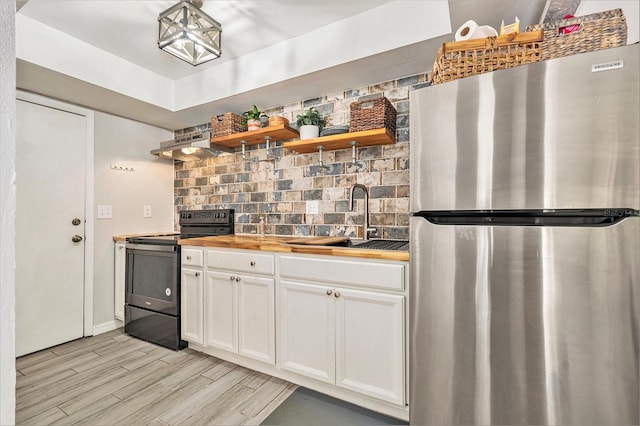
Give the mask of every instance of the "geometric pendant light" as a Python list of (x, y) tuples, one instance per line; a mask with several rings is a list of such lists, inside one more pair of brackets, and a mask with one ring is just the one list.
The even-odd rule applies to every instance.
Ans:
[(221, 55), (221, 39), (222, 31), (221, 24), (201, 10), (202, 1), (198, 0), (180, 2), (161, 13), (158, 18), (159, 25), (158, 42), (159, 48), (195, 66), (217, 58)]

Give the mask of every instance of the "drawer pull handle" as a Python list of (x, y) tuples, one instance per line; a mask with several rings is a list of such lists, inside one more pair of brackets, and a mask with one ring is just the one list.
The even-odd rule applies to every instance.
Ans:
[(251, 261), (250, 264), (250, 266), (255, 266), (256, 264), (256, 262), (255, 261)]
[(329, 290), (326, 290), (326, 294), (330, 296), (332, 294), (332, 290), (331, 289), (327, 289)]
[(187, 257), (186, 255), (186, 259), (188, 260), (191, 260), (192, 258), (192, 257), (188, 255)]
[(339, 298), (340, 297), (340, 293), (339, 292), (335, 292), (334, 296), (335, 298)]
[(199, 272), (195, 272), (195, 276), (198, 277), (200, 276), (200, 273)]

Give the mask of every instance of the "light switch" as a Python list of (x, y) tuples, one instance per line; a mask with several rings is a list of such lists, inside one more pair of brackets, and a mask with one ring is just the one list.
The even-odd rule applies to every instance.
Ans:
[(112, 217), (112, 206), (110, 205), (98, 205), (97, 208), (97, 219), (111, 219)]
[(143, 217), (146, 218), (151, 218), (152, 216), (152, 210), (150, 205), (147, 205), (143, 206)]

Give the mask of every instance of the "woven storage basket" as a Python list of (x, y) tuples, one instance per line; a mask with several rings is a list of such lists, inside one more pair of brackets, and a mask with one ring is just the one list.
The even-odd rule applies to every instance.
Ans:
[[(542, 60), (551, 59), (581, 53), (626, 45), (627, 41), (627, 30), (626, 19), (621, 8), (589, 15), (535, 25), (527, 27), (527, 31), (544, 29), (544, 41), (542, 45)], [(561, 29), (574, 25), (581, 26), (577, 31), (566, 34), (561, 34)]]
[(391, 134), (395, 135), (396, 125), (396, 117), (397, 113), (394, 107), (388, 99), (384, 97), (350, 103), (350, 122), (349, 131), (352, 132), (376, 129), (382, 128), (386, 128)]
[(432, 71), (432, 84), (437, 84), (496, 70), (505, 69), (521, 65), (541, 61), (543, 30), (528, 32), (456, 42), (445, 43), (438, 51)]
[(222, 115), (212, 116), (212, 128), (211, 137), (215, 137), (224, 136), (244, 131), (244, 127), (242, 122), (243, 120), (242, 116), (231, 112), (229, 112)]

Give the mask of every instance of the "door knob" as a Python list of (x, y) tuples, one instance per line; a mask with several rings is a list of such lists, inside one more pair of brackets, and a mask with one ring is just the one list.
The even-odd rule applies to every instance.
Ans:
[(81, 224), (81, 219), (77, 218), (75, 218), (71, 221), (72, 225), (77, 226)]
[(83, 237), (82, 237), (78, 235), (75, 235), (71, 238), (72, 242), (77, 243), (83, 240)]

